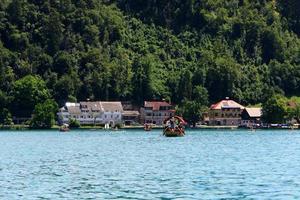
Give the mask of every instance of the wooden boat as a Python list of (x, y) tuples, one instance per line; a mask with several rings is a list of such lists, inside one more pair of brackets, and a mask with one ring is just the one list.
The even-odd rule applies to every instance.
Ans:
[(70, 131), (69, 125), (68, 124), (64, 124), (60, 127), (59, 131), (63, 132), (67, 132)]
[(144, 123), (144, 130), (147, 131), (151, 131), (152, 130), (152, 126), (151, 125), (146, 123), (145, 125)]
[(175, 129), (172, 129), (168, 127), (167, 126), (164, 130), (164, 136), (169, 137), (183, 137), (185, 134), (185, 132), (183, 128), (176, 127)]
[(186, 123), (183, 118), (182, 118), (178, 116), (173, 116), (175, 117), (171, 117), (164, 120), (164, 128), (163, 135), (167, 137), (183, 137), (185, 134), (184, 125), (185, 127)]

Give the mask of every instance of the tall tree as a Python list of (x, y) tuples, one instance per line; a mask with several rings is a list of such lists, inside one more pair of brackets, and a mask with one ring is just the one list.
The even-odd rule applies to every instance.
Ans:
[(30, 117), (33, 111), (35, 106), (39, 103), (43, 102), (51, 97), (50, 93), (46, 86), (45, 82), (38, 76), (36, 76), (28, 75), (18, 80), (14, 83), (13, 90), (13, 100), (11, 106), (11, 111), (12, 109), (14, 115), (22, 117)]
[(263, 114), (263, 118), (265, 122), (270, 123), (284, 123), (286, 119), (287, 115), (287, 103), (286, 98), (281, 95), (279, 95), (278, 94), (270, 97), (266, 102), (262, 104)]

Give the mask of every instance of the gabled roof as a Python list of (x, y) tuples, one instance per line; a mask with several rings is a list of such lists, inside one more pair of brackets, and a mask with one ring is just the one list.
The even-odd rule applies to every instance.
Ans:
[(103, 111), (101, 107), (101, 103), (98, 101), (94, 102), (80, 102), (81, 108), (82, 110), (97, 111)]
[(215, 104), (211, 105), (210, 109), (213, 110), (218, 110), (226, 108), (235, 108), (244, 109), (244, 107), (236, 102), (232, 100), (223, 100)]
[(154, 110), (158, 111), (159, 109), (160, 111), (160, 107), (171, 107), (172, 105), (164, 101), (145, 101), (144, 103), (144, 107), (151, 108)]
[(262, 115), (262, 109), (260, 108), (245, 108), (245, 110), (248, 114), (250, 117), (256, 118), (260, 118)]
[(105, 101), (107, 102), (102, 101), (100, 102), (101, 104), (101, 108), (106, 112), (123, 112), (123, 108), (121, 102), (111, 102)]
[(81, 112), (80, 108), (80, 104), (76, 103), (71, 103), (67, 102), (65, 106), (66, 110), (70, 113), (68, 114), (80, 114)]
[(136, 117), (140, 115), (141, 114), (137, 111), (131, 110), (132, 111), (126, 110), (121, 114), (124, 116), (131, 116)]

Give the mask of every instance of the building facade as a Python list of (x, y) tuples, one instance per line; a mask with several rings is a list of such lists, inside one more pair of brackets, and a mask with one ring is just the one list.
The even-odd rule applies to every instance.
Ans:
[(64, 107), (60, 108), (59, 112), (57, 113), (60, 124), (69, 123), (70, 119), (74, 119), (78, 121), (81, 125), (87, 124), (91, 124), (99, 125), (110, 124), (111, 126), (122, 123), (122, 116), (123, 110), (121, 102), (108, 102), (99, 101), (95, 102), (90, 102), (70, 103), (66, 103)]
[(209, 125), (220, 126), (239, 126), (241, 123), (241, 114), (244, 109), (244, 107), (236, 102), (227, 98), (226, 100), (223, 100), (211, 106), (208, 114), (209, 116)]
[(145, 106), (140, 109), (141, 117), (141, 124), (146, 124), (163, 125), (163, 121), (167, 118), (171, 117), (175, 115), (175, 111), (173, 106), (170, 103), (162, 101), (146, 101), (145, 100), (144, 105)]
[(135, 106), (129, 101), (123, 101), (122, 104), (123, 108), (122, 119), (125, 126), (138, 125), (140, 125), (140, 116), (139, 107)]
[(261, 125), (262, 109), (260, 108), (246, 108), (242, 111), (241, 118), (242, 116), (241, 126), (249, 128), (255, 128), (260, 126)]

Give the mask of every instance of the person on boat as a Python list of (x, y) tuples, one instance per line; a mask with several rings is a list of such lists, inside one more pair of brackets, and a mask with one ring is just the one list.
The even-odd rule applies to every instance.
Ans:
[(170, 120), (170, 127), (172, 131), (174, 130), (176, 125), (175, 122), (174, 118), (173, 116)]
[(171, 124), (169, 120), (166, 122), (165, 128), (171, 128)]

